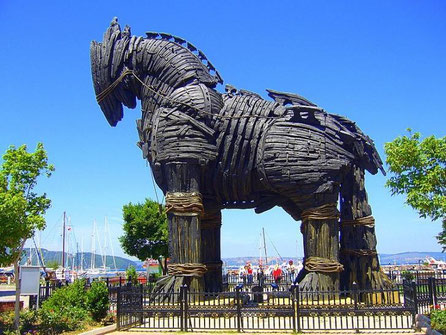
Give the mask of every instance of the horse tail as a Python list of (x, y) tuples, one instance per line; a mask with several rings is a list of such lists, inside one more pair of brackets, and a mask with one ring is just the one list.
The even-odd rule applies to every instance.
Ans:
[(354, 155), (354, 161), (352, 162), (354, 166), (367, 170), (372, 174), (376, 174), (380, 170), (385, 175), (386, 173), (383, 167), (383, 163), (376, 148), (372, 139), (363, 133), (357, 125), (352, 121), (344, 117), (337, 115), (332, 115), (341, 127), (341, 131), (339, 133), (346, 147), (346, 149)]

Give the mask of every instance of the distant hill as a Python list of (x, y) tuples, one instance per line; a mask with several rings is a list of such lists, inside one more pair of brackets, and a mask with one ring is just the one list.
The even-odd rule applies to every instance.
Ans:
[[(92, 255), (92, 253), (88, 252), (74, 254), (65, 253), (66, 260), (69, 258), (70, 265), (74, 257), (74, 264), (80, 264), (83, 257), (83, 267), (86, 268), (90, 267)], [(62, 251), (51, 251), (41, 248), (42, 256), (45, 263), (52, 262), (57, 262), (60, 264), (62, 261)], [(126, 269), (131, 265), (138, 269), (142, 268), (141, 262), (135, 262), (131, 260), (121, 257), (115, 256), (116, 268), (122, 270)], [(106, 257), (106, 267), (109, 267), (110, 269), (114, 269), (113, 257), (108, 255)], [(97, 254), (95, 256), (95, 264), (97, 268), (103, 266), (102, 261), (102, 256)], [(30, 248), (25, 248), (24, 251), (25, 254), (21, 262), (22, 265), (26, 263), (29, 257), (30, 252)], [(32, 253), (32, 265), (39, 265), (34, 248), (31, 249)]]
[[(436, 252), (403, 252), (405, 253), (389, 254), (379, 254), (381, 265), (389, 265), (416, 264), (423, 263), (427, 257), (432, 257), (438, 260), (446, 261), (446, 253)], [(222, 260), (226, 266), (238, 266), (236, 267), (244, 266), (248, 261), (254, 264), (258, 264), (259, 257), (245, 256), (247, 257), (237, 257), (223, 258)], [(134, 261), (126, 258), (116, 256), (115, 259), (117, 269), (123, 270), (133, 265), (138, 270), (142, 270), (142, 262), (138, 261)], [(62, 251), (50, 251), (46, 249), (42, 249), (42, 255), (46, 263), (50, 261), (55, 261), (61, 264), (62, 256)], [(271, 264), (287, 262), (291, 259), (295, 262), (303, 260), (300, 258), (287, 256), (281, 259), (278, 257), (268, 257), (268, 264)], [(84, 268), (90, 267), (92, 254), (86, 251), (83, 255), (83, 262)], [(75, 258), (75, 264), (79, 262), (82, 258), (82, 253), (75, 255), (66, 253), (66, 257), (70, 257), (70, 264), (73, 257)], [(107, 255), (106, 258), (106, 266), (112, 269), (114, 268), (112, 256)], [(23, 256), (21, 264), (25, 264), (29, 256), (30, 249), (27, 248), (23, 250), (25, 255)], [(102, 256), (95, 254), (95, 261), (97, 267), (102, 266)], [(32, 265), (38, 265), (34, 249), (32, 249), (33, 257), (33, 261)]]

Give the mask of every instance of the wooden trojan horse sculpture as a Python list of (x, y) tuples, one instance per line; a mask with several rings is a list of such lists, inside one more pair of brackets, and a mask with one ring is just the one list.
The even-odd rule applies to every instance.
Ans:
[[(200, 290), (221, 291), (221, 268), (220, 243), (221, 209), (226, 208), (254, 208), (257, 214), (279, 205), (296, 220), (302, 220), (301, 230), (304, 238), (305, 266), (298, 278), (303, 289), (319, 290), (347, 288), (355, 281), (363, 288), (382, 288), (390, 285), (380, 271), (376, 250), (374, 223), (364, 186), (364, 169), (374, 174), (383, 166), (372, 141), (354, 123), (343, 117), (330, 114), (301, 96), (268, 90), (271, 101), (264, 100), (257, 94), (227, 86), (224, 95), (214, 89), (223, 80), (205, 55), (191, 44), (183, 39), (165, 33), (147, 33), (146, 37), (131, 36), (129, 26), (122, 31), (115, 18), (104, 35), (102, 43), (92, 42), (90, 49), (93, 80), (98, 103), (111, 126), (115, 126), (123, 117), (123, 105), (135, 109), (137, 99), (141, 100), (142, 116), (137, 125), (143, 155), (149, 162), (157, 183), (165, 194), (168, 215), (170, 264), (168, 273), (177, 287), (187, 277), (190, 284)], [(341, 193), (341, 213), (336, 209)]]

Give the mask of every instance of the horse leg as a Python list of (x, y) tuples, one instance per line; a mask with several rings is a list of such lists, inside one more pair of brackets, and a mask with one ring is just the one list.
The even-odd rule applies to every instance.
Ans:
[(199, 193), (201, 167), (197, 164), (186, 162), (173, 162), (164, 164), (163, 168), (167, 183), (166, 206), (168, 222), (169, 236), (169, 247), (170, 263), (168, 266), (168, 271), (169, 275), (175, 278), (174, 288), (178, 288), (183, 283), (200, 292), (204, 292), (204, 276), (205, 268), (201, 262), (202, 258), (200, 217), (202, 213), (203, 209), (201, 197)]
[(304, 245), (304, 267), (299, 274), (298, 277), (300, 288), (305, 291), (331, 291), (339, 289), (339, 274), (342, 269), (342, 265), (338, 262), (339, 258), (339, 233), (338, 212), (336, 208), (338, 193), (332, 194), (323, 194), (315, 195), (313, 204), (318, 204), (318, 206), (304, 210), (301, 215), (302, 220), (301, 231), (303, 235)]
[(345, 178), (341, 188), (341, 233), (340, 237), (341, 251), (341, 262), (344, 266), (344, 271), (341, 275), (341, 287), (345, 289), (351, 288), (354, 281), (358, 284), (360, 289), (383, 289), (391, 287), (391, 283), (385, 274), (381, 272), (376, 247), (377, 242), (371, 208), (368, 202), (364, 182), (364, 170), (357, 167), (353, 167)]
[(207, 271), (204, 278), (206, 292), (222, 292), (222, 272), (221, 249), (221, 210), (219, 206), (213, 202), (206, 199), (204, 201), (204, 213), (201, 219), (201, 250), (203, 264), (206, 265)]

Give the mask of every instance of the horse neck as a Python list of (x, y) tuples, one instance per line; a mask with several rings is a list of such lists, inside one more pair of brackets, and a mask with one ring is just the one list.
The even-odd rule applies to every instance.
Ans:
[(171, 65), (165, 60), (166, 54), (172, 53), (167, 51), (168, 43), (173, 44), (172, 42), (155, 39), (142, 39), (137, 45), (130, 46), (131, 50), (131, 57), (128, 58), (128, 66), (131, 67), (137, 77), (135, 83), (137, 84), (134, 88), (135, 93), (141, 101), (143, 110), (152, 112), (162, 104), (164, 97), (170, 95), (175, 88), (173, 83), (166, 75), (167, 68)]

